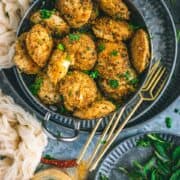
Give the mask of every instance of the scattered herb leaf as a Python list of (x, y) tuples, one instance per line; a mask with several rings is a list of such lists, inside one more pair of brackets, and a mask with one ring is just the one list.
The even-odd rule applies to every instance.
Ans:
[(54, 10), (42, 9), (40, 11), (40, 15), (42, 19), (47, 19), (51, 17), (54, 13), (55, 11)]
[(99, 76), (99, 71), (97, 70), (92, 71), (90, 73), (90, 77), (94, 79), (97, 79)]
[(62, 136), (62, 132), (58, 131), (57, 134), (58, 137), (61, 137)]
[(112, 56), (118, 56), (118, 51), (117, 50), (113, 50), (110, 54)]
[(180, 178), (180, 169), (179, 169), (175, 172), (174, 172), (170, 178), (170, 180), (179, 180)]
[(180, 146), (177, 146), (174, 151), (172, 155), (173, 160), (178, 160), (176, 159), (180, 160)]
[(140, 147), (150, 147), (151, 145), (151, 144), (148, 139), (141, 139), (137, 141), (137, 146)]
[(135, 31), (141, 28), (143, 28), (143, 26), (137, 25), (130, 23), (129, 22), (129, 26), (131, 30)]
[(59, 43), (57, 46), (58, 49), (62, 51), (66, 50), (65, 49), (65, 46), (63, 44)]
[(180, 109), (175, 108), (174, 111), (176, 113), (180, 113)]
[(106, 140), (101, 140), (100, 143), (102, 144), (106, 144)]
[(47, 154), (44, 156), (44, 158), (49, 159), (54, 159), (51, 155)]
[(38, 79), (37, 77), (34, 83), (30, 85), (30, 90), (34, 96), (38, 96), (37, 95), (40, 89), (43, 82), (43, 79), (39, 77)]
[(80, 34), (69, 34), (69, 39), (72, 41), (78, 41), (80, 38)]
[(132, 79), (128, 82), (132, 85), (136, 86), (138, 84), (139, 80), (138, 78), (134, 78)]
[(180, 39), (180, 30), (177, 30), (177, 40), (179, 43)]
[(104, 49), (105, 51), (105, 45), (101, 43), (102, 44), (99, 44), (97, 48), (99, 53), (103, 51)]
[(166, 126), (167, 128), (171, 128), (172, 126), (172, 118), (168, 117), (166, 117), (165, 120)]
[(109, 178), (105, 175), (101, 173), (100, 174), (100, 180), (109, 180)]
[(88, 75), (93, 79), (97, 79), (100, 75), (99, 76), (99, 71), (97, 70), (90, 70), (92, 71), (88, 70), (84, 70), (83, 72)]
[(119, 87), (119, 83), (118, 80), (109, 80), (108, 83), (113, 89), (115, 89)]

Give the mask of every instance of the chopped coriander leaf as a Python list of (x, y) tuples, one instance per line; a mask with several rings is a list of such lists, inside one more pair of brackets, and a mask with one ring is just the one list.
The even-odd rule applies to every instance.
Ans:
[(38, 96), (37, 95), (40, 89), (43, 82), (43, 79), (41, 78), (36, 78), (35, 82), (32, 84), (31, 83), (30, 90), (34, 96)]
[(150, 147), (151, 144), (149, 140), (144, 138), (145, 139), (142, 139), (138, 140), (136, 145), (139, 147)]
[(92, 71), (90, 73), (90, 77), (93, 79), (97, 79), (99, 76), (99, 71), (97, 70)]
[(47, 19), (51, 17), (53, 15), (54, 11), (55, 10), (42, 9), (41, 8), (40, 13), (42, 19)]
[(72, 41), (78, 41), (80, 38), (80, 34), (69, 34), (69, 39)]
[(100, 174), (100, 180), (109, 180), (109, 178), (105, 175), (101, 173)]
[(104, 50), (105, 50), (105, 45), (103, 44), (99, 44), (97, 48), (98, 48), (98, 52), (100, 53), (101, 52)]
[(44, 158), (49, 159), (54, 159), (51, 155), (47, 154), (44, 156)]
[(147, 137), (148, 139), (154, 142), (154, 141), (157, 142), (164, 144), (167, 144), (167, 142), (158, 135), (156, 134), (148, 134)]
[(124, 76), (128, 82), (131, 78), (131, 75), (129, 71), (126, 71), (124, 75)]
[(177, 146), (173, 152), (172, 156), (173, 160), (179, 160), (180, 162), (180, 146)]
[(63, 44), (59, 43), (57, 46), (58, 49), (62, 51), (66, 50), (65, 49), (65, 46)]
[(180, 178), (180, 169), (179, 169), (175, 171), (170, 178), (170, 180), (179, 180)]
[(180, 30), (177, 30), (177, 40), (179, 43), (180, 39)]
[(100, 144), (106, 144), (106, 140), (102, 140), (101, 139)]
[(133, 78), (135, 79), (132, 79), (128, 82), (132, 85), (137, 85), (139, 81), (139, 79), (137, 78)]
[(118, 51), (117, 50), (113, 50), (110, 54), (112, 56), (118, 56)]
[(58, 137), (61, 137), (62, 136), (62, 132), (58, 131), (57, 134)]
[(174, 111), (175, 113), (179, 113), (180, 111), (179, 109), (175, 108)]
[(124, 72), (126, 73), (120, 74), (117, 76), (120, 78), (125, 78), (128, 82), (130, 84), (136, 86), (138, 84), (139, 80), (138, 78), (134, 78), (130, 72), (128, 71)]
[(137, 25), (130, 23), (129, 22), (129, 26), (131, 30), (135, 31), (141, 28), (143, 28), (143, 26)]
[(64, 114), (68, 112), (68, 110), (64, 107), (66, 106), (62, 105), (59, 107), (59, 112), (62, 114)]
[(88, 75), (90, 75), (90, 70), (83, 70), (82, 72)]
[(99, 76), (99, 71), (97, 70), (91, 70), (93, 71), (87, 70), (86, 70), (82, 71), (82, 72), (88, 75), (93, 79), (97, 79)]
[(172, 118), (168, 117), (166, 117), (165, 120), (166, 126), (167, 128), (171, 128), (172, 126)]
[(108, 83), (113, 89), (115, 89), (119, 87), (119, 82), (116, 80), (109, 80)]
[(118, 171), (119, 170), (124, 173), (127, 174), (128, 174), (128, 172), (125, 168), (121, 167), (118, 167)]

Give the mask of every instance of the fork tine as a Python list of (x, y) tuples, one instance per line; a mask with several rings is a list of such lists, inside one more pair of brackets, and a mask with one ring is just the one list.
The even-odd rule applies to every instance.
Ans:
[(163, 76), (166, 71), (166, 69), (164, 66), (161, 70), (161, 72), (158, 77), (157, 77), (153, 83), (152, 88), (151, 86), (150, 93), (152, 93), (153, 92), (156, 86)]
[(148, 86), (147, 87), (142, 89), (142, 91), (149, 91), (154, 82), (159, 76), (160, 75), (163, 68), (163, 66), (160, 66), (156, 71), (154, 75), (153, 73), (153, 76), (149, 82)]
[(101, 119), (99, 119), (97, 123), (96, 124), (96, 125), (90, 135), (83, 148), (78, 159), (77, 160), (77, 164), (79, 164), (84, 156), (88, 148), (90, 143), (91, 143), (93, 138), (95, 134), (103, 119), (102, 117)]
[(143, 87), (143, 89), (147, 89), (147, 87), (149, 84), (149, 83), (154, 75), (156, 71), (160, 64), (160, 60), (158, 60), (153, 66), (150, 71), (148, 75), (148, 77)]
[(165, 85), (166, 81), (167, 83), (168, 77), (166, 77), (162, 83), (158, 90), (152, 99), (153, 100), (155, 100), (159, 95), (161, 91)]
[(107, 151), (112, 144), (123, 129), (129, 120), (133, 115), (139, 107), (143, 101), (144, 100), (140, 98), (136, 105), (134, 106), (132, 111), (131, 112), (126, 118), (123, 122), (118, 128), (116, 132), (115, 132), (113, 136), (112, 135), (109, 141), (108, 141), (100, 152), (97, 158), (91, 165), (89, 169), (89, 171), (91, 171), (95, 169), (103, 156)]
[(126, 106), (124, 106), (119, 113), (119, 114), (110, 132), (109, 133), (107, 138), (106, 141), (110, 141), (109, 140), (113, 134), (119, 122), (119, 121), (121, 118), (126, 108)]
[(97, 143), (95, 147), (96, 147), (93, 152), (91, 157), (88, 161), (89, 166), (90, 165), (98, 152), (100, 147), (101, 147), (102, 143), (101, 145), (101, 141), (107, 140), (105, 138), (107, 133), (108, 133), (109, 130), (117, 114), (118, 113), (114, 113), (105, 129), (104, 129), (103, 133)]
[(156, 99), (160, 93), (166, 82), (167, 77), (166, 79), (165, 77), (165, 79), (161, 84), (161, 85), (155, 94), (154, 96), (153, 93), (153, 92), (157, 86), (157, 84), (158, 84), (165, 73), (166, 72), (166, 68), (164, 68), (166, 67), (162, 68), (160, 75), (155, 79), (150, 89), (149, 88), (150, 97), (147, 98), (145, 97), (142, 98), (146, 101), (152, 101)]

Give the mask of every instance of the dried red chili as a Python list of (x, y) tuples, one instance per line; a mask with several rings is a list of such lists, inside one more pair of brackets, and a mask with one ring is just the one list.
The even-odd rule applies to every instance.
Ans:
[(41, 158), (41, 163), (55, 166), (59, 168), (70, 168), (78, 166), (77, 165), (76, 159), (68, 160), (59, 160), (53, 159)]

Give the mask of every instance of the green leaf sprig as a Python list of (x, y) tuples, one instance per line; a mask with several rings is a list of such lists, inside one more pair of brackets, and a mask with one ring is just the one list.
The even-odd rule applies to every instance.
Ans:
[(54, 14), (55, 10), (41, 9), (40, 11), (40, 15), (42, 19), (48, 19)]
[(35, 81), (32, 85), (31, 83), (29, 90), (30, 88), (31, 93), (35, 96), (37, 96), (43, 82), (43, 79), (39, 77), (38, 78), (37, 77)]
[(136, 161), (133, 162), (133, 170), (128, 170), (122, 167), (117, 168), (121, 171), (121, 172), (126, 174), (129, 178), (131, 180), (179, 180), (180, 178), (180, 146), (176, 146), (173, 144), (166, 141), (156, 134), (148, 134), (148, 135), (144, 137), (144, 138), (137, 141), (137, 146), (140, 147), (144, 148), (151, 147), (153, 148), (153, 154), (151, 157), (146, 163), (142, 164)]

